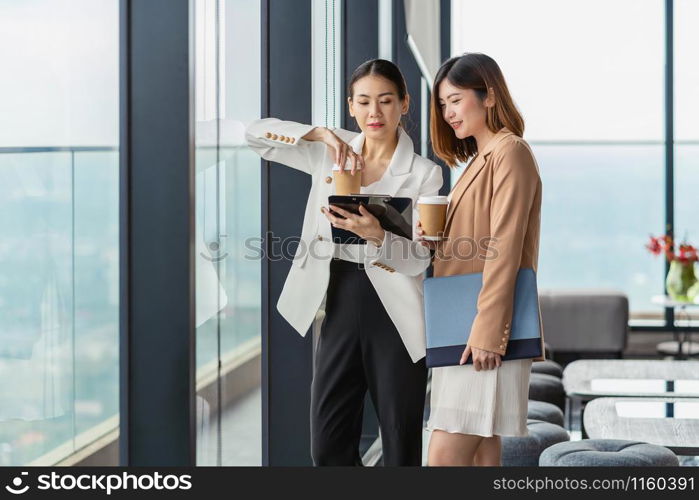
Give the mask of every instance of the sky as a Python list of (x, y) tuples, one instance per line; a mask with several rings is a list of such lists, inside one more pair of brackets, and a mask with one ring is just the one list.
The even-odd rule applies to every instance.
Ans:
[[(452, 52), (483, 51), (496, 59), (502, 68), (511, 91), (527, 122), (527, 140), (560, 141), (662, 141), (664, 131), (664, 0), (589, 0), (582, 2), (551, 0), (453, 0)], [(0, 63), (5, 77), (0, 80), (0, 146), (63, 146), (116, 145), (118, 141), (118, 0), (0, 0)], [(699, 24), (699, 0), (675, 0), (675, 131), (677, 140), (699, 140), (699, 127), (695, 119), (699, 112), (699, 48), (699, 34), (691, 29)], [(232, 108), (259, 102), (259, 94), (251, 95), (248, 78), (238, 86), (236, 67), (256, 67), (252, 55), (258, 53), (258, 45), (247, 50), (227, 49), (229, 56), (223, 63), (224, 86), (231, 87), (222, 100), (226, 117), (236, 114)], [(226, 3), (231, 30), (247, 29), (237, 18), (251, 20), (256, 12), (247, 10), (245, 0)], [(200, 77), (197, 86), (197, 102), (206, 102), (211, 90)], [(213, 114), (209, 105), (200, 105), (197, 120), (206, 120)], [(203, 57), (196, 58), (199, 69), (205, 65)], [(250, 28), (251, 36), (260, 31)]]
[[(118, 0), (0, 0), (0, 66), (9, 78), (0, 78), (0, 147), (59, 146), (114, 146), (118, 144), (119, 91)], [(260, 99), (260, 9), (258, 0), (226, 0), (221, 6), (222, 27), (221, 92), (220, 107), (222, 117), (249, 120), (259, 117)], [(196, 0), (196, 120), (208, 126), (216, 115), (214, 0)], [(209, 137), (204, 129), (201, 137)]]
[[(524, 136), (530, 140), (565, 141), (630, 140), (655, 141), (664, 140), (664, 0), (588, 0), (581, 2), (554, 0), (452, 0), (452, 53), (483, 52), (494, 58), (500, 65), (514, 99), (524, 115), (527, 128)], [(675, 7), (675, 131), (677, 140), (699, 140), (699, 128), (695, 118), (699, 112), (699, 38), (695, 28), (699, 23), (699, 2), (692, 0), (675, 0)]]
[(117, 145), (118, 139), (118, 0), (0, 0), (0, 66), (3, 70), (0, 88), (0, 147)]

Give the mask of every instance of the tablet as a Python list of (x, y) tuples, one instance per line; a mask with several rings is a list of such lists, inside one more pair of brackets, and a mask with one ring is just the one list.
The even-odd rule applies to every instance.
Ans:
[[(392, 233), (412, 240), (413, 233), (412, 228), (412, 198), (394, 197), (378, 194), (363, 194), (361, 195), (350, 195), (346, 196), (336, 195), (329, 196), (329, 204), (337, 206), (355, 214), (359, 214), (359, 205), (361, 204), (378, 219), (383, 229)], [(365, 244), (366, 240), (351, 232), (340, 228), (332, 227), (333, 242), (347, 244)], [(339, 214), (334, 214), (340, 218)]]

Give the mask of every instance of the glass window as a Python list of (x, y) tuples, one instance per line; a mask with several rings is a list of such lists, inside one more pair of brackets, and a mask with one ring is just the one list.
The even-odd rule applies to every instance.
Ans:
[(259, 248), (261, 220), (261, 158), (246, 147), (245, 126), (261, 114), (261, 6), (259, 0), (195, 0), (196, 82), (195, 86), (196, 144), (196, 255), (197, 443), (197, 465), (261, 465), (261, 393), (260, 388), (261, 330), (261, 262), (246, 257), (247, 247)]
[[(675, 171), (675, 236), (678, 241), (685, 238), (695, 246), (699, 246), (699, 219), (697, 215), (699, 206), (699, 127), (695, 118), (699, 112), (699, 67), (696, 63), (699, 53), (699, 35), (696, 30), (696, 26), (699, 21), (699, 2), (688, 0), (674, 0), (675, 58), (674, 64), (675, 102)], [(698, 311), (689, 309), (695, 318), (699, 317)], [(699, 267), (695, 271), (699, 276)]]
[(341, 29), (342, 3), (331, 0), (313, 0), (312, 11), (312, 124), (319, 126), (336, 127), (341, 126), (341, 108), (347, 104), (342, 100), (343, 86), (341, 79), (342, 54), (341, 50), (343, 41)]
[(52, 465), (118, 427), (118, 283), (118, 95), (118, 0), (37, 0), (18, 2), (2, 0), (0, 4), (0, 46), (13, 48), (0, 54), (0, 63), (7, 78), (0, 79), (0, 225), (0, 445), (0, 465)]
[[(551, 0), (478, 2), (470, 0), (452, 0), (452, 46), (454, 55), (466, 52), (484, 52), (498, 61), (526, 124), (525, 137), (532, 146), (540, 168), (543, 185), (542, 227), (539, 261), (540, 288), (615, 288), (628, 294), (633, 316), (660, 316), (662, 309), (650, 301), (653, 295), (663, 293), (663, 263), (643, 249), (650, 233), (658, 234), (664, 230), (664, 2), (660, 0), (621, 0), (612, 3), (596, 0), (579, 4)], [(498, 12), (497, 30), (489, 21)]]

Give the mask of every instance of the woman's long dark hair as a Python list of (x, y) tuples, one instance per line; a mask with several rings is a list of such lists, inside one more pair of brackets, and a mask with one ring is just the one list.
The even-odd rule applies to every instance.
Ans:
[(490, 131), (497, 132), (504, 127), (522, 138), (524, 130), (524, 121), (511, 96), (503, 75), (495, 60), (485, 54), (477, 53), (466, 53), (460, 56), (454, 57), (443, 63), (436, 76), (432, 90), (430, 134), (434, 152), (450, 166), (456, 166), (458, 162), (465, 162), (478, 153), (476, 140), (473, 136), (462, 139), (457, 138), (452, 129), (444, 119), (439, 102), (439, 86), (445, 78), (454, 86), (464, 89), (473, 89), (482, 102), (486, 99), (490, 88), (495, 101), (494, 106), (487, 108), (486, 124)]

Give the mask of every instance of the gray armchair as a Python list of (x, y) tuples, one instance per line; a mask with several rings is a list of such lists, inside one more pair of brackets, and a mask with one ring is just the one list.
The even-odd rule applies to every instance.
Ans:
[(626, 347), (628, 332), (629, 305), (627, 296), (622, 292), (610, 290), (583, 289), (579, 290), (541, 290), (539, 294), (541, 312), (545, 339), (555, 354), (556, 361), (563, 363), (582, 358), (621, 358)]

